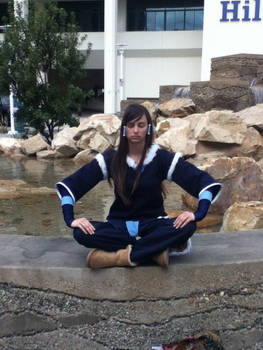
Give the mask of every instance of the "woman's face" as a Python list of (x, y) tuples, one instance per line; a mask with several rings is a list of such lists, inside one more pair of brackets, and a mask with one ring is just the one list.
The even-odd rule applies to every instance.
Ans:
[(134, 144), (145, 142), (145, 138), (147, 133), (148, 125), (147, 119), (145, 115), (144, 115), (139, 119), (135, 119), (127, 123), (126, 128), (126, 136), (129, 143)]

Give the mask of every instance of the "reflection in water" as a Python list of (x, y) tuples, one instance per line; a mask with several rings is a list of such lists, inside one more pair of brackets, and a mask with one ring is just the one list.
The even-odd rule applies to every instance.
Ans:
[[(58, 197), (54, 196), (34, 196), (23, 198), (8, 200), (0, 200), (0, 233), (9, 233), (29, 235), (60, 236), (67, 236), (71, 235), (71, 230), (66, 226), (64, 222)], [(54, 188), (55, 183), (61, 180), (79, 168), (73, 161), (68, 159), (51, 161), (37, 160), (33, 158), (29, 158), (16, 162), (4, 157), (0, 156), (0, 179), (21, 179), (32, 185), (40, 187), (44, 186)], [(109, 185), (107, 181), (103, 181), (77, 202), (75, 206), (75, 216), (80, 217), (84, 216), (91, 220), (105, 220), (113, 200), (113, 190)], [(175, 184), (165, 184), (169, 194), (165, 202), (166, 209), (180, 209), (182, 205), (181, 200), (181, 192)]]

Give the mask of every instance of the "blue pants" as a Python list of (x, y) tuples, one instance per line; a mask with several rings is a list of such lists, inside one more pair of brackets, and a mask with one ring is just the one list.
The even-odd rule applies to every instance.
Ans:
[(95, 232), (93, 235), (85, 234), (81, 229), (77, 228), (74, 229), (73, 234), (76, 241), (80, 244), (88, 248), (96, 248), (108, 251), (116, 251), (127, 247), (128, 244), (132, 245), (131, 255), (130, 258), (132, 262), (139, 263), (144, 263), (151, 260), (153, 256), (163, 251), (168, 248), (185, 243), (193, 234), (196, 228), (196, 222), (191, 222), (183, 228), (177, 229), (173, 227), (174, 218), (170, 219), (145, 219), (140, 221), (139, 226), (138, 237), (131, 237), (124, 223), (122, 227), (117, 227), (108, 222), (99, 222), (93, 221), (91, 222), (95, 228)]

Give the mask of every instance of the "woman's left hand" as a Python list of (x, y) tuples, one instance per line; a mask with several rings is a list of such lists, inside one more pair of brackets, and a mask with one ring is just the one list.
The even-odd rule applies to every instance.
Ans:
[(185, 227), (188, 223), (195, 220), (195, 218), (194, 213), (187, 211), (185, 211), (177, 217), (174, 222), (173, 226), (177, 229)]

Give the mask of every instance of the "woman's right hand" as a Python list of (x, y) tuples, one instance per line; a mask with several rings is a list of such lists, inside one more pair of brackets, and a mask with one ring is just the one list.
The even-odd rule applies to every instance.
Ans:
[(93, 235), (95, 232), (95, 228), (91, 223), (90, 221), (85, 218), (77, 218), (79, 219), (75, 219), (71, 224), (72, 229), (73, 228), (77, 228), (77, 227), (81, 229), (85, 234), (88, 234)]

